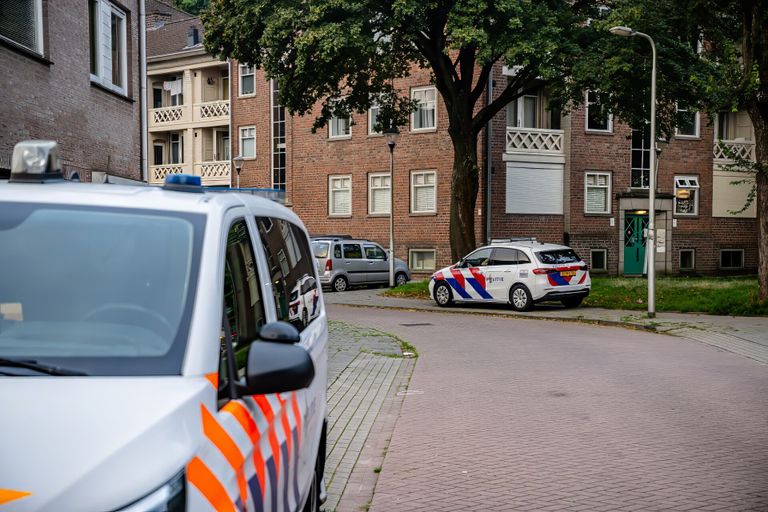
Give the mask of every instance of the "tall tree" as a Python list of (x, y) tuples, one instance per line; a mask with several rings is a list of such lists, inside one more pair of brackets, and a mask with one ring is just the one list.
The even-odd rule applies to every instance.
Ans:
[[(580, 53), (595, 36), (586, 19), (597, 14), (589, 1), (555, 0), (261, 0), (213, 0), (203, 15), (206, 48), (212, 53), (254, 65), (279, 82), (282, 103), (292, 114), (307, 115), (320, 102), (314, 125), (316, 129), (325, 125), (331, 116), (365, 111), (375, 99), (381, 106), (380, 119), (383, 127), (404, 125), (414, 104), (393, 86), (393, 80), (407, 76), (414, 64), (429, 69), (448, 112), (448, 131), (454, 150), (450, 212), (450, 244), (454, 261), (476, 247), (474, 211), (479, 189), (478, 137), (487, 122), (509, 102), (547, 81), (568, 79)], [(482, 102), (492, 69), (500, 61), (517, 71), (490, 105)]]
[(197, 15), (201, 13), (209, 4), (209, 0), (174, 0), (175, 6), (191, 14)]

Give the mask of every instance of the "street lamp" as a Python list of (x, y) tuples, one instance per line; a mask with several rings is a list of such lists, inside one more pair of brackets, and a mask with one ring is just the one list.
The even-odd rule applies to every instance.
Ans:
[(648, 35), (623, 26), (616, 26), (609, 29), (612, 34), (627, 37), (639, 36), (649, 41), (652, 51), (651, 98), (650, 129), (650, 140), (649, 199), (649, 211), (648, 234), (646, 245), (647, 249), (648, 276), (648, 317), (653, 319), (656, 315), (655, 308), (655, 254), (656, 250), (655, 221), (656, 156), (655, 148), (656, 144), (656, 52), (654, 40)]
[(239, 155), (235, 157), (234, 156), (233, 161), (236, 172), (236, 188), (239, 189), (240, 187), (240, 175), (243, 164), (245, 160), (243, 156)]
[(389, 254), (389, 285), (392, 289), (395, 285), (394, 260), (395, 249), (394, 242), (394, 153), (394, 149), (400, 134), (397, 126), (391, 126), (384, 131), (384, 133), (390, 153), (390, 231)]

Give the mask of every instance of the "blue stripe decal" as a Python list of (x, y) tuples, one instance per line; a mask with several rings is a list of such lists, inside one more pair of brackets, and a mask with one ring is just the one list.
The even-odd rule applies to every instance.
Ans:
[(494, 298), (484, 289), (483, 289), (479, 282), (474, 278), (467, 278), (466, 280), (479, 295), (484, 299), (488, 300), (492, 300)]
[(258, 476), (256, 473), (248, 482), (248, 484), (255, 507), (255, 512), (263, 512), (263, 502), (264, 500), (260, 486)]
[(277, 512), (279, 500), (277, 494), (277, 474), (275, 461), (272, 455), (267, 462), (267, 468), (269, 476), (271, 505), (271, 509), (273, 512)]
[(471, 299), (471, 297), (458, 283), (455, 278), (446, 278), (446, 280), (451, 286), (462, 298), (467, 299)]
[(564, 279), (560, 274), (559, 271), (558, 273), (550, 274), (551, 275), (553, 280), (557, 283), (558, 286), (569, 285), (569, 282)]

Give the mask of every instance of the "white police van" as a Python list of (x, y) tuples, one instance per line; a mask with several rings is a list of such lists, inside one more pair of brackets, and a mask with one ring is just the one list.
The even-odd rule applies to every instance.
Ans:
[(429, 292), (439, 306), (445, 307), (457, 302), (485, 302), (508, 303), (517, 311), (529, 311), (536, 302), (559, 301), (566, 307), (577, 307), (589, 293), (591, 284), (588, 267), (571, 248), (561, 245), (540, 243), (532, 239), (493, 240), (491, 245), (477, 249), (455, 264), (437, 271), (432, 276), (429, 283)]
[(301, 279), (317, 278), (307, 233), (296, 214), (267, 199), (231, 193), (205, 193), (194, 176), (170, 176), (164, 188), (79, 184), (60, 181), (54, 143), (26, 142), (15, 147), (10, 181), (0, 185), (0, 490), (2, 511), (303, 510), (317, 512), (325, 495), (323, 476), (325, 445), (327, 365), (327, 322), (321, 294), (309, 317), (290, 325), (289, 296)]

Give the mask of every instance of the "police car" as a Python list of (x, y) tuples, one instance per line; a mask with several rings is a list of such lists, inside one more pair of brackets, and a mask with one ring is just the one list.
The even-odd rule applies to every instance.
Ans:
[(195, 176), (171, 176), (163, 187), (80, 184), (62, 181), (53, 143), (21, 142), (14, 151), (10, 182), (0, 184), (0, 500), (2, 511), (95, 511), (266, 510), (318, 512), (325, 495), (323, 479), (325, 448), (327, 364), (327, 322), (321, 293), (304, 321), (289, 324), (289, 294), (317, 277), (306, 230), (295, 213), (267, 199), (233, 193), (204, 192)]
[(429, 292), (439, 306), (446, 307), (458, 302), (484, 302), (509, 303), (516, 311), (526, 311), (531, 309), (535, 303), (546, 301), (558, 301), (568, 308), (577, 307), (589, 293), (591, 285), (588, 267), (571, 248), (561, 245), (540, 243), (532, 239), (517, 240), (495, 241), (489, 246), (482, 247), (474, 251), (455, 264), (437, 271), (432, 276), (429, 283)]

